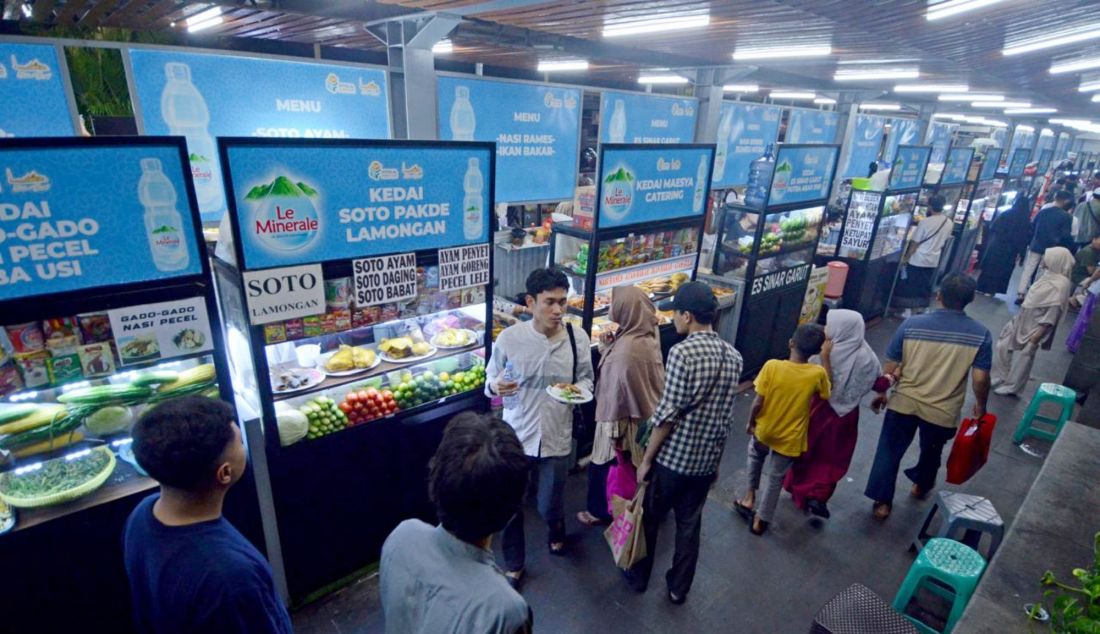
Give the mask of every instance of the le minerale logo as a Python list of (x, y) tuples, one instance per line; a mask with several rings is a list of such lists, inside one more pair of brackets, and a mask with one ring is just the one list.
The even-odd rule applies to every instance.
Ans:
[(303, 249), (314, 241), (320, 230), (320, 217), (312, 199), (317, 198), (318, 192), (304, 182), (296, 182), (285, 175), (278, 177), (270, 183), (251, 187), (244, 200), (254, 204), (253, 221), (253, 231), (258, 240), (273, 250), (282, 251), (295, 251)]

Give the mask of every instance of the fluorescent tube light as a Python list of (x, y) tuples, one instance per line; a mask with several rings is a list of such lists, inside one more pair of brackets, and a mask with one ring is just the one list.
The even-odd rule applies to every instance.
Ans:
[(1049, 114), (1058, 112), (1057, 108), (1047, 108), (1040, 107), (1036, 108), (1009, 108), (1004, 111), (1005, 114)]
[(930, 21), (938, 20), (962, 13), (986, 7), (1003, 1), (1005, 0), (945, 0), (947, 1), (927, 7), (926, 18)]
[(1004, 95), (992, 93), (982, 93), (976, 94), (963, 93), (959, 94), (941, 94), (938, 98), (939, 101), (944, 101), (971, 102), (976, 100), (987, 101), (1002, 101), (1005, 99)]
[(759, 91), (759, 84), (727, 84), (722, 87), (725, 92), (748, 93), (755, 93)]
[(1040, 133), (1040, 136), (1053, 136), (1054, 134), (1052, 130), (1048, 128), (1043, 128)]
[(901, 110), (902, 106), (900, 104), (892, 103), (864, 103), (859, 105), (860, 110), (878, 111), (894, 111)]
[(689, 82), (688, 78), (677, 75), (640, 75), (638, 78), (638, 83), (645, 84), (685, 84)]
[(833, 76), (835, 81), (885, 80), (908, 79), (914, 79), (919, 77), (919, 71), (915, 69), (885, 69), (881, 70), (838, 70)]
[(583, 71), (589, 69), (589, 64), (587, 60), (548, 60), (539, 62), (537, 68), (538, 72), (571, 71)]
[(936, 113), (932, 115), (932, 118), (957, 119), (962, 119), (966, 117), (966, 115), (955, 113)]
[(1017, 125), (1017, 130), (1028, 132), (1034, 132), (1034, 127), (1027, 125), (1019, 125), (1018, 127)]
[(1031, 108), (1031, 102), (996, 101), (975, 101), (970, 104), (975, 108)]
[(432, 50), (433, 54), (449, 54), (453, 52), (453, 42), (449, 39), (445, 39), (438, 42), (432, 46)]
[(817, 93), (805, 91), (770, 91), (769, 96), (773, 99), (804, 100), (814, 99)]
[(1100, 38), (1100, 22), (1077, 28), (1026, 40), (1005, 47), (1002, 52), (1004, 56), (1010, 56), (1087, 41)]
[(1098, 95), (1094, 95), (1091, 99), (1091, 102), (1096, 103), (1100, 102), (1100, 94), (1096, 94)]
[(967, 84), (900, 84), (895, 86), (894, 91), (901, 93), (924, 93), (928, 92), (951, 93), (965, 93), (969, 89)]
[(24, 2), (21, 6), (22, 15), (26, 18), (31, 18), (33, 14), (33, 10), (32, 5), (28, 2)]
[(223, 23), (224, 19), (222, 16), (222, 7), (216, 6), (199, 13), (186, 19), (185, 23), (187, 27), (188, 32), (192, 33), (201, 31), (219, 24)]
[(855, 65), (894, 64), (916, 63), (922, 61), (917, 58), (901, 58), (899, 59), (881, 59), (859, 60), (840, 60), (836, 63), (839, 65)]
[(223, 23), (224, 19), (220, 16), (186, 27), (189, 33), (193, 33), (201, 31)]
[(1082, 81), (1078, 89), (1079, 92), (1090, 92), (1100, 90), (1100, 80), (1092, 80), (1090, 81)]
[(1050, 69), (1050, 74), (1061, 74), (1096, 68), (1100, 68), (1100, 57), (1087, 58), (1055, 62)]
[(710, 15), (700, 15), (665, 18), (658, 18), (635, 21), (623, 22), (604, 26), (602, 33), (604, 37), (616, 37), (658, 32), (680, 30), (704, 27), (710, 24)]
[(824, 45), (808, 46), (793, 46), (770, 48), (751, 48), (736, 50), (733, 54), (734, 61), (792, 58), (823, 57), (832, 54), (832, 49), (830, 45)]
[(836, 99), (825, 97), (817, 97), (813, 100), (815, 104), (824, 105), (833, 105), (837, 103)]

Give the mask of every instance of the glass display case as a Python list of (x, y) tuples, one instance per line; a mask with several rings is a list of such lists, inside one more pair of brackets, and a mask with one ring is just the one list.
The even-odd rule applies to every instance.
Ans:
[(918, 196), (916, 192), (887, 195), (880, 215), (880, 219), (871, 250), (871, 259), (875, 260), (900, 254), (905, 244), (906, 239)]

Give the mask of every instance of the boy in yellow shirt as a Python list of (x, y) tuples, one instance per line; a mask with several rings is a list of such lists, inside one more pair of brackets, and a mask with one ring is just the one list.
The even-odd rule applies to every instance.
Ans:
[[(824, 329), (817, 325), (801, 325), (790, 341), (789, 360), (769, 360), (763, 367), (754, 381), (756, 396), (753, 403), (746, 432), (754, 436), (748, 446), (747, 491), (745, 497), (735, 502), (735, 507), (741, 515), (750, 520), (750, 530), (756, 535), (763, 535), (771, 522), (778, 500), (784, 476), (794, 462), (807, 448), (807, 436), (812, 398), (815, 394), (822, 399), (830, 398), (829, 357), (832, 343), (827, 341)], [(759, 506), (756, 503), (756, 492), (759, 487), (765, 462), (769, 455), (767, 475)], [(810, 357), (820, 353), (823, 366), (808, 363)]]

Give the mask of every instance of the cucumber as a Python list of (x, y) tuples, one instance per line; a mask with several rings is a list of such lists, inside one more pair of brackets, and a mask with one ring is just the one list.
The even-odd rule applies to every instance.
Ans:
[(163, 370), (165, 371), (151, 371), (143, 373), (139, 375), (131, 381), (132, 385), (140, 387), (150, 387), (170, 383), (179, 379), (179, 372)]
[(14, 404), (0, 404), (0, 425), (1, 425), (21, 419), (37, 411), (38, 405), (34, 403), (18, 403)]
[(79, 389), (68, 392), (56, 397), (59, 402), (72, 405), (104, 405), (122, 401), (143, 400), (154, 394), (151, 389), (130, 384), (110, 384)]

